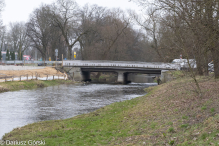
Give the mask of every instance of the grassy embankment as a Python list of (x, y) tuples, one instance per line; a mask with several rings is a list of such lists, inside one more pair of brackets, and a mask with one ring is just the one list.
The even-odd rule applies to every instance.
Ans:
[(46, 81), (34, 80), (30, 80), (28, 81), (18, 81), (10, 82), (12, 81), (1, 83), (0, 84), (0, 94), (1, 92), (12, 91), (23, 90), (34, 89), (40, 87), (45, 87), (57, 85), (64, 84), (69, 84), (73, 82), (69, 80), (56, 80)]
[(149, 93), (146, 96), (140, 97), (127, 101), (115, 103), (88, 114), (80, 115), (76, 117), (64, 120), (46, 121), (32, 124), (19, 128), (17, 128), (3, 137), (4, 140), (45, 140), (46, 145), (56, 146), (81, 145), (179, 145), (183, 146), (192, 145), (196, 146), (219, 145), (219, 91), (218, 80), (201, 77), (199, 79), (203, 97), (200, 99), (194, 91), (195, 86), (191, 78), (183, 77), (171, 82), (147, 89)]

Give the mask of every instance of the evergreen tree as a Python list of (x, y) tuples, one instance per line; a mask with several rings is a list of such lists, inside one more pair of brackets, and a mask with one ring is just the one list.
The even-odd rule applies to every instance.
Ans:
[(11, 54), (11, 60), (15, 60), (15, 53), (14, 50)]
[(9, 60), (10, 58), (9, 50), (7, 48), (6, 56), (6, 60)]

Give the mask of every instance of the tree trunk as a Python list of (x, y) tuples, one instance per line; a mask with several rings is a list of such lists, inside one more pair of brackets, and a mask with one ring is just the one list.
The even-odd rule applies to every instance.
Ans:
[(202, 76), (203, 74), (203, 72), (201, 62), (199, 57), (196, 58), (197, 70), (198, 74)]
[(98, 80), (101, 75), (101, 72), (98, 72), (98, 75), (97, 73), (96, 77)]
[(70, 45), (68, 45), (68, 59), (71, 60), (72, 58), (72, 46)]
[(214, 65), (214, 66), (215, 79), (218, 79), (219, 77), (219, 60), (218, 53), (219, 55), (219, 50), (216, 49), (218, 48), (213, 48), (215, 49), (211, 49), (213, 59)]
[(204, 66), (204, 75), (207, 76), (209, 75), (208, 70), (208, 53), (206, 51), (204, 54), (204, 61), (203, 64), (204, 62), (203, 68)]

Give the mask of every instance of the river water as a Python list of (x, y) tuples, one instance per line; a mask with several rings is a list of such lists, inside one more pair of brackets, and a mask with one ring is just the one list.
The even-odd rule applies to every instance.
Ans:
[(72, 85), (62, 85), (43, 88), (39, 88), (34, 90), (25, 90), (10, 92), (0, 93), (0, 140), (4, 134), (9, 132), (15, 128), (23, 126), (32, 123), (40, 121), (51, 120), (64, 119), (73, 117), (80, 114), (91, 112), (106, 105), (108, 105), (112, 103), (130, 99), (141, 96), (147, 93), (142, 89), (152, 86), (157, 85), (152, 83), (131, 83), (133, 84), (123, 85), (101, 84), (94, 84)]

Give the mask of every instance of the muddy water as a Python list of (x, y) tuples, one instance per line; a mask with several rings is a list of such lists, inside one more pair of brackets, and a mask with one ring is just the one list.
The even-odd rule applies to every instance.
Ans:
[(141, 84), (134, 83), (127, 85), (121, 85), (99, 84), (94, 84), (72, 85), (63, 85), (43, 88), (39, 88), (35, 90), (24, 90), (13, 92), (6, 92), (0, 94), (0, 140), (4, 134), (9, 132), (15, 128), (23, 126), (32, 123), (40, 121), (62, 119), (73, 117), (77, 115), (90, 112), (109, 104), (125, 100), (129, 100), (136, 97), (146, 94), (143, 89), (157, 84)]

